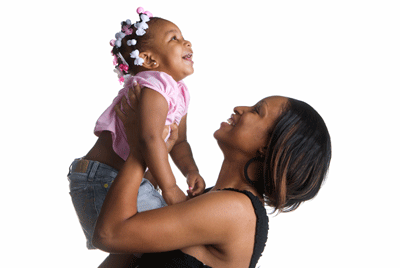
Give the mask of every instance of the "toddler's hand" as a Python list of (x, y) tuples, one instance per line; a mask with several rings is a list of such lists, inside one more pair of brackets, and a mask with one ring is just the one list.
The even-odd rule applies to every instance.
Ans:
[(189, 187), (189, 189), (187, 192), (189, 197), (194, 197), (199, 195), (203, 193), (205, 189), (205, 182), (203, 178), (201, 176), (198, 171), (191, 171), (187, 176), (187, 183)]

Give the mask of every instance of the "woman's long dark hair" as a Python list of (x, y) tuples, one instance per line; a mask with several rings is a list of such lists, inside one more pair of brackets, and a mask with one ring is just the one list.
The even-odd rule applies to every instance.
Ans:
[(281, 115), (276, 121), (275, 125), (270, 134), (269, 142), (265, 149), (266, 153), (262, 161), (262, 178), (257, 178), (256, 187), (259, 193), (263, 195), (266, 204), (274, 208), (274, 211), (285, 212), (289, 212), (298, 208), (301, 203), (316, 196), (326, 176), (329, 166), (331, 158), (331, 142), (328, 130), (322, 118), (311, 106), (304, 102), (294, 99), (289, 98), (287, 103)]

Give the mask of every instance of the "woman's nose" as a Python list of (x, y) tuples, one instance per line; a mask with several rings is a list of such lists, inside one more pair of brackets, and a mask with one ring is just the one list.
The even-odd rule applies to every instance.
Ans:
[(244, 111), (244, 107), (242, 106), (238, 106), (234, 108), (234, 113), (241, 115), (242, 115)]
[(251, 111), (251, 107), (245, 106), (238, 106), (234, 108), (234, 112), (237, 114), (241, 115), (246, 112), (249, 111)]
[(192, 47), (192, 45), (190, 41), (186, 40), (184, 42), (185, 47), (186, 46)]

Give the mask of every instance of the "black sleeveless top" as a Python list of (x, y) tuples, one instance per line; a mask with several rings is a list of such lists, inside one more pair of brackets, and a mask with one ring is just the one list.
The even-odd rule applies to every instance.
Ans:
[[(134, 268), (173, 268), (177, 267), (182, 268), (212, 268), (204, 264), (194, 257), (184, 253), (178, 249), (173, 251), (157, 253), (145, 253), (140, 259), (138, 265)], [(253, 252), (249, 268), (255, 268), (256, 265), (265, 247), (268, 233), (268, 217), (265, 208), (258, 198), (248, 191), (242, 191), (230, 188), (228, 189), (223, 189), (242, 193), (249, 197), (254, 208), (257, 220), (256, 225), (255, 240)]]

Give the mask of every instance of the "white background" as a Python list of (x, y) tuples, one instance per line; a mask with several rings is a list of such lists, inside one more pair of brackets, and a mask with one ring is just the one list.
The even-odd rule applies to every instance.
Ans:
[[(136, 7), (142, 6), (154, 14), (177, 23), (186, 39), (192, 42), (194, 51), (195, 73), (186, 79), (192, 98), (188, 120), (188, 136), (199, 168), (209, 187), (217, 178), (222, 156), (212, 134), (228, 118), (236, 105), (252, 105), (262, 98), (271, 95), (282, 95), (300, 99), (312, 105), (324, 118), (332, 137), (333, 155), (328, 179), (315, 199), (302, 205), (296, 212), (270, 217), (270, 229), (268, 242), (259, 265), (268, 267), (399, 267), (399, 173), (399, 100), (397, 96), (400, 86), (400, 5), (398, 1), (380, 0), (341, 0), (224, 1), (82, 1), (3, 1), (0, 7), (1, 50), (1, 112), (2, 162), (1, 221), (2, 261), (8, 267), (95, 267), (108, 255), (104, 252), (86, 250), (84, 237), (70, 199), (66, 175), (71, 161), (86, 154), (96, 140), (93, 130), (96, 119), (111, 102), (120, 88), (113, 70), (109, 41), (120, 28), (120, 21), (127, 19), (137, 20)], [(184, 179), (176, 172), (180, 185), (186, 190)]]

